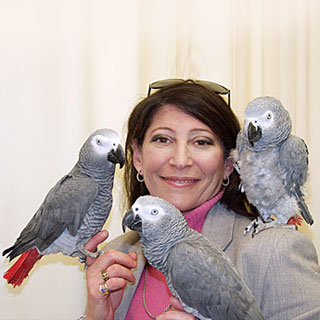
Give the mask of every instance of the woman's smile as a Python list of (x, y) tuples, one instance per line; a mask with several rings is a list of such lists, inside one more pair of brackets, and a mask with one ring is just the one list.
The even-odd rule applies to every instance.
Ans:
[(172, 186), (181, 188), (182, 187), (189, 187), (193, 185), (200, 180), (198, 179), (197, 179), (186, 177), (178, 177), (171, 176), (167, 177), (161, 177), (166, 183)]

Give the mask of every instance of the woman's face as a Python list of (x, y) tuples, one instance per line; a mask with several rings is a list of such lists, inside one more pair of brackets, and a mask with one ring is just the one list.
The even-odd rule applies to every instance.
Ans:
[(223, 178), (232, 172), (232, 165), (228, 161), (224, 161), (224, 152), (222, 144), (219, 139), (210, 128), (199, 120), (185, 113), (173, 105), (166, 105), (157, 111), (150, 126), (146, 132), (142, 147), (140, 147), (135, 143), (133, 143), (133, 159), (135, 168), (143, 175), (145, 183), (151, 195), (163, 198), (175, 205), (181, 212), (193, 209), (214, 196), (220, 191)]

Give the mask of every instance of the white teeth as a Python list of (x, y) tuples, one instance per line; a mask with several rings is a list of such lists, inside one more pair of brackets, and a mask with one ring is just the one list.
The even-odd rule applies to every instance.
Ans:
[(167, 179), (176, 183), (191, 183), (195, 181), (193, 180), (179, 180)]

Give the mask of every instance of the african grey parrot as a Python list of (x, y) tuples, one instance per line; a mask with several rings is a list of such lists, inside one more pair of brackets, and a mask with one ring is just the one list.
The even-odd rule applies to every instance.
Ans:
[[(237, 148), (233, 152), (233, 157), (241, 179), (241, 188), (246, 194), (248, 201), (256, 207), (264, 220), (259, 219), (248, 226), (245, 233), (254, 227), (256, 232), (274, 226), (282, 226), (288, 223), (299, 224), (300, 213), (306, 222), (311, 225), (313, 220), (305, 203), (301, 188), (307, 180), (308, 158), (308, 148), (302, 139), (290, 134), (292, 125), (288, 111), (284, 109), (280, 101), (272, 97), (264, 96), (255, 99), (248, 104), (245, 111), (245, 121), (243, 130), (237, 135)], [(278, 219), (273, 221), (272, 215)]]
[(100, 231), (109, 215), (112, 205), (112, 190), (116, 163), (120, 163), (121, 168), (124, 164), (124, 154), (119, 135), (111, 129), (100, 129), (92, 133), (81, 148), (78, 161), (70, 172), (61, 179), (55, 185), (48, 193), (40, 207), (23, 230), (13, 246), (3, 251), (3, 255), (8, 254), (10, 261), (21, 254), (17, 262), (5, 273), (4, 278), (14, 286), (20, 285), (35, 263), (44, 255), (61, 252), (65, 255), (79, 256), (81, 262), (85, 262), (85, 255), (97, 256), (97, 252), (93, 254), (84, 249), (84, 246), (93, 235)]
[(143, 251), (148, 262), (165, 275), (168, 287), (174, 296), (180, 300), (186, 312), (190, 313), (202, 320), (217, 319), (226, 319), (233, 320), (238, 319), (259, 320), (264, 318), (255, 299), (245, 283), (241, 278), (238, 272), (232, 265), (228, 257), (203, 235), (189, 227), (186, 220), (178, 209), (165, 200), (160, 198), (149, 196), (143, 196), (138, 198), (124, 217), (122, 222), (124, 231), (126, 226), (139, 232)]

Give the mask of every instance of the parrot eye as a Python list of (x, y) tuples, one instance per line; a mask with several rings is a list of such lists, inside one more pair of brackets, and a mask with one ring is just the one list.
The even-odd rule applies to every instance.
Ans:
[(96, 142), (98, 145), (101, 145), (101, 140), (99, 139), (97, 139)]
[(152, 215), (157, 215), (158, 214), (158, 210), (157, 209), (153, 209), (151, 212)]
[(269, 121), (272, 117), (272, 114), (270, 113), (267, 114), (267, 118)]

